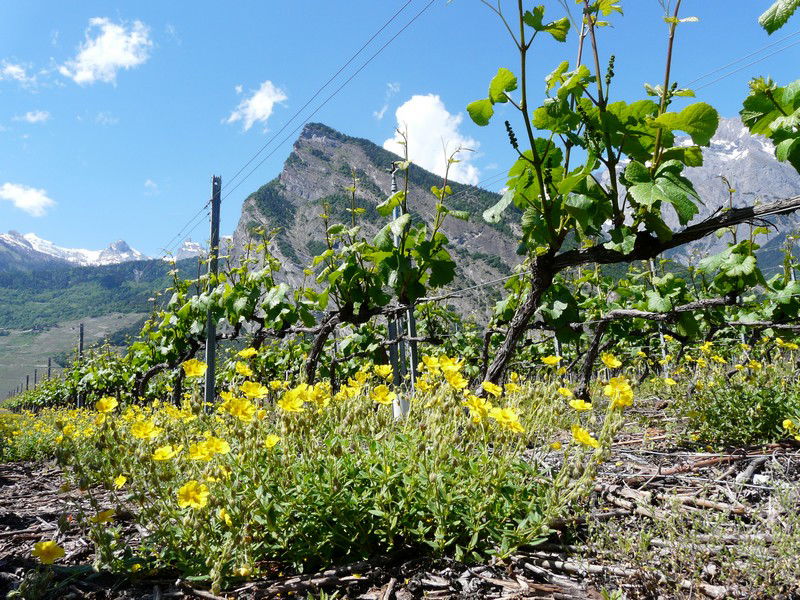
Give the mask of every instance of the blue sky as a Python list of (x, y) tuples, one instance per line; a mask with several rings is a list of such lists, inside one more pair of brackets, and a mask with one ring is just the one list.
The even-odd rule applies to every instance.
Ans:
[[(268, 1), (212, 2), (114, 1), (28, 2), (5, 3), (0, 20), (0, 231), (33, 232), (62, 246), (100, 248), (120, 238), (149, 255), (157, 255), (208, 198), (212, 173), (223, 176), (222, 233), (234, 231), (245, 196), (276, 175), (291, 150), (292, 132), (324, 100), (431, 0)], [(479, 129), (464, 113), (466, 104), (485, 95), (489, 80), (500, 65), (516, 70), (515, 54), (499, 21), (477, 0), (436, 0), (312, 118), (347, 133), (382, 144), (391, 139), (399, 118), (409, 127), (413, 160), (435, 171), (443, 165), (442, 140), (476, 149), (459, 168), (458, 177), (497, 190), (513, 158), (502, 124), (513, 109), (501, 110), (491, 126)], [(737, 114), (751, 75), (768, 74), (783, 84), (800, 77), (800, 17), (769, 38), (755, 22), (772, 0), (684, 0), (682, 16), (699, 16), (700, 22), (680, 26), (673, 74), (682, 85), (782, 39), (789, 38), (694, 84), (699, 99), (714, 104), (724, 117)], [(604, 55), (615, 53), (617, 75), (611, 99), (631, 101), (643, 97), (642, 83), (661, 83), (667, 32), (657, 0), (622, 0), (625, 16), (615, 15), (599, 40)], [(540, 98), (540, 82), (562, 59), (575, 59), (575, 34), (564, 44), (544, 40), (533, 49), (531, 80), (532, 97)], [(400, 8), (402, 12), (294, 122), (286, 124), (324, 82)], [(229, 183), (234, 174), (285, 124), (288, 128), (265, 150), (272, 155), (233, 191)], [(562, 12), (558, 2), (547, 0), (548, 14), (556, 19)], [(204, 222), (191, 233), (197, 241), (208, 237)], [(745, 65), (741, 71), (713, 80)], [(516, 4), (503, 0), (509, 11)]]

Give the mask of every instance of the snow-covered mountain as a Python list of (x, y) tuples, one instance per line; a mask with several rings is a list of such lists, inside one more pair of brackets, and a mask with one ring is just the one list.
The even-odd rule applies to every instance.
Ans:
[(95, 250), (68, 248), (61, 247), (32, 233), (24, 234), (14, 231), (10, 231), (6, 234), (0, 234), (0, 270), (14, 266), (21, 267), (34, 267), (63, 264), (69, 264), (77, 266), (93, 266), (106, 265), (138, 260), (145, 260), (149, 258), (131, 247), (122, 239), (112, 243), (106, 248), (102, 250)]
[(179, 260), (205, 255), (207, 251), (206, 251), (205, 247), (200, 244), (187, 238), (175, 252), (172, 258)]
[[(738, 118), (722, 119), (709, 147), (703, 149), (703, 166), (685, 169), (684, 173), (693, 183), (703, 203), (693, 222), (697, 222), (710, 216), (722, 207), (728, 206), (730, 195), (728, 190), (733, 188), (733, 206), (739, 207), (768, 202), (800, 195), (800, 175), (790, 164), (776, 160), (772, 143), (764, 137), (752, 135)], [(723, 250), (730, 240), (729, 234), (721, 238), (711, 235), (685, 248), (677, 249), (674, 256), (683, 262), (696, 263), (698, 259)], [(759, 237), (758, 242), (763, 246), (768, 242), (774, 246), (800, 226), (800, 215), (795, 213), (786, 216), (772, 217), (768, 220), (776, 226), (768, 235)], [(675, 229), (679, 228), (676, 216), (666, 209), (667, 223)], [(749, 226), (741, 225), (739, 239), (749, 234)], [(729, 182), (730, 189), (723, 178)]]

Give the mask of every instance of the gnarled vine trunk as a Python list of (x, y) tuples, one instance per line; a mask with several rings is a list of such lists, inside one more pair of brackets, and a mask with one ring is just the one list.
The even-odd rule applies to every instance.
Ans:
[[(552, 265), (552, 256), (544, 255), (535, 258), (530, 270), (531, 288), (527, 297), (518, 307), (506, 332), (506, 337), (487, 370), (485, 380), (497, 385), (501, 380), (507, 368), (508, 363), (512, 358), (520, 341), (528, 329), (530, 322), (540, 305), (543, 295), (552, 284), (553, 278), (557, 271)], [(476, 393), (483, 394), (482, 387)]]

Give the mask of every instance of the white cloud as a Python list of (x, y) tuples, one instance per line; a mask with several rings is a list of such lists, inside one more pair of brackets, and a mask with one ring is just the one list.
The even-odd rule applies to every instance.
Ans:
[(48, 197), (46, 191), (42, 189), (38, 189), (18, 184), (6, 182), (0, 188), (0, 200), (6, 200), (12, 202), (16, 208), (20, 209), (35, 217), (40, 217), (45, 215), (48, 208), (55, 205), (55, 201)]
[(24, 121), (32, 124), (41, 123), (45, 122), (50, 119), (51, 115), (48, 111), (37, 110), (35, 111), (29, 111), (21, 116), (15, 116), (14, 119), (16, 121)]
[(117, 72), (121, 69), (131, 69), (144, 63), (149, 57), (149, 51), (152, 46), (148, 27), (138, 20), (129, 27), (123, 24), (112, 23), (108, 18), (95, 17), (89, 20), (89, 26), (86, 31), (84, 41), (74, 59), (59, 67), (59, 72), (79, 84), (91, 84), (97, 81), (112, 83), (116, 81)]
[(0, 62), (0, 80), (13, 80), (23, 84), (29, 84), (35, 82), (35, 77), (28, 75), (26, 67), (25, 66), (4, 60)]
[[(265, 124), (271, 115), (275, 104), (280, 103), (288, 99), (285, 92), (275, 86), (271, 81), (267, 80), (262, 83), (259, 89), (250, 96), (242, 100), (236, 108), (226, 120), (227, 123), (233, 123), (239, 121), (243, 121), (243, 126), (244, 132), (248, 130), (257, 122), (261, 122)], [(237, 86), (236, 93), (241, 93), (241, 86)]]
[[(409, 159), (416, 164), (430, 171), (443, 176), (445, 172), (447, 159), (458, 147), (464, 150), (456, 157), (461, 161), (452, 165), (449, 174), (451, 180), (475, 185), (479, 179), (478, 168), (471, 164), (472, 153), (465, 150), (478, 150), (479, 142), (460, 133), (459, 128), (463, 120), (463, 114), (451, 115), (438, 95), (429, 94), (413, 96), (396, 110), (397, 126), (399, 130), (407, 133)], [(397, 134), (384, 142), (383, 148), (403, 156), (402, 137)]]
[(378, 110), (373, 112), (373, 116), (378, 120), (382, 120), (389, 107), (389, 101), (400, 89), (399, 83), (394, 82), (390, 82), (386, 84), (385, 101), (382, 107)]
[(378, 120), (382, 120), (389, 107), (388, 103), (387, 103), (382, 106), (380, 110), (376, 111), (373, 112), (373, 116)]
[(115, 116), (112, 113), (105, 111), (97, 113), (95, 117), (94, 122), (100, 125), (107, 126), (115, 125), (119, 122), (119, 118)]
[(159, 187), (157, 183), (152, 180), (148, 178), (144, 183), (145, 193), (147, 195), (156, 195), (159, 191)]

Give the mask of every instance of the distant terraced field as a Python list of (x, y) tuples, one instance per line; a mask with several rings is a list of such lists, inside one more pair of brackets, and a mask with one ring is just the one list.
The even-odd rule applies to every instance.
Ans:
[[(115, 333), (132, 325), (144, 317), (145, 313), (113, 314), (65, 322), (42, 331), (24, 330), (6, 330), (8, 334), (0, 336), (0, 399), (4, 399), (20, 383), (24, 384), (26, 375), (30, 375), (30, 381), (32, 386), (34, 369), (38, 368), (40, 377), (46, 376), (47, 362), (49, 357), (71, 352), (78, 347), (79, 324), (83, 321), (85, 328), (85, 347), (98, 343)], [(53, 373), (58, 372), (58, 368), (54, 365)]]

